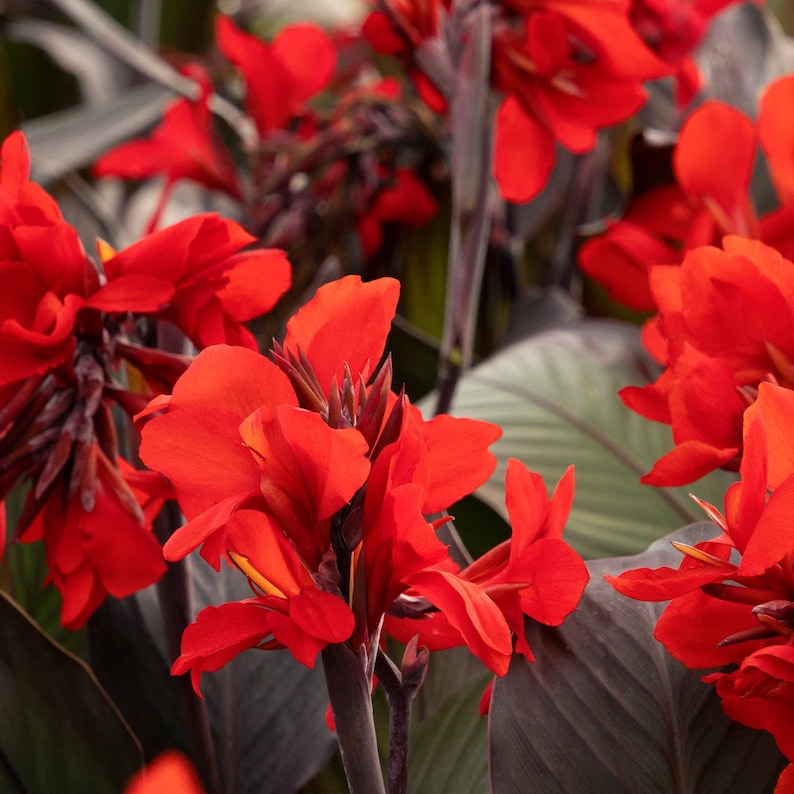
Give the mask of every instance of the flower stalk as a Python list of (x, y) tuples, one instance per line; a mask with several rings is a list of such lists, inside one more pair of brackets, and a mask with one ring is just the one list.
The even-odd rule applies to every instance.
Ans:
[(347, 643), (328, 644), (322, 651), (322, 657), (328, 693), (344, 768), (351, 794), (385, 794), (372, 709), (370, 685), (361, 662), (357, 655)]

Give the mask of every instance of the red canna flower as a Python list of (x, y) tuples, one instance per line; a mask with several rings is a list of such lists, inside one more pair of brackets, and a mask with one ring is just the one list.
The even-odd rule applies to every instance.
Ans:
[(447, 102), (443, 93), (433, 82), (413, 61), (413, 54), (424, 42), (436, 38), (439, 33), (439, 20), (443, 4), (437, 0), (388, 0), (389, 14), (377, 10), (370, 13), (362, 25), (362, 34), (374, 49), (380, 53), (399, 57), (405, 62), (408, 74), (414, 84), (419, 95), (429, 108), (438, 113), (444, 113), (447, 109)]
[(0, 278), (7, 287), (0, 295), (0, 386), (38, 374), (70, 360), (75, 346), (73, 331), (80, 310), (99, 286), (98, 274), (86, 255), (75, 230), (63, 220), (55, 202), (37, 185), (29, 181), (29, 154), (23, 134), (16, 132), (6, 139), (0, 151), (2, 166), (0, 176)]
[(792, 401), (789, 391), (769, 384), (761, 384), (758, 401), (746, 415), (741, 481), (730, 487), (725, 497), (724, 515), (706, 503), (700, 503), (723, 534), (693, 546), (674, 544), (685, 556), (679, 568), (637, 569), (607, 579), (620, 593), (642, 600), (671, 600), (657, 623), (655, 635), (672, 655), (690, 667), (712, 667), (733, 663), (740, 665), (733, 671), (708, 674), (703, 680), (715, 684), (727, 715), (741, 723), (771, 732), (783, 754), (794, 761), (794, 720), (791, 715), (794, 620), (794, 534), (789, 523), (794, 501), (794, 467), (782, 478), (781, 462), (791, 455), (790, 443), (776, 434), (781, 421), (791, 422)]
[[(117, 253), (103, 245), (100, 250), (108, 283), (102, 294), (121, 284), (135, 284), (142, 292), (144, 284), (150, 294), (168, 296), (167, 300), (153, 301), (146, 311), (173, 322), (198, 348), (220, 343), (230, 343), (256, 349), (257, 345), (253, 336), (241, 323), (268, 312), (289, 287), (291, 282), (291, 269), (284, 251), (272, 249), (239, 250), (256, 240), (236, 223), (213, 213), (194, 216), (145, 237)], [(119, 297), (121, 305), (129, 304), (129, 291)], [(103, 304), (110, 308), (107, 298)]]
[[(133, 492), (118, 469), (94, 442), (88, 449), (78, 493), (73, 496), (65, 492), (63, 480), (59, 480), (46, 503), (20, 539), (25, 542), (45, 540), (48, 580), (55, 584), (63, 597), (61, 623), (67, 630), (81, 627), (109, 594), (117, 598), (126, 597), (158, 581), (166, 569), (161, 547), (151, 532), (151, 518), (146, 518)], [(145, 485), (161, 488), (158, 475), (149, 474), (155, 478), (150, 484), (140, 480), (144, 473), (138, 474), (138, 489)], [(149, 516), (157, 515), (165, 497), (159, 496), (150, 506)]]
[[(186, 358), (137, 345), (134, 335), (155, 316), (171, 319), (198, 343), (230, 340), (256, 347), (253, 338), (240, 322), (272, 306), (289, 284), (289, 266), (281, 251), (237, 252), (253, 239), (235, 224), (212, 215), (200, 216), (162, 231), (117, 254), (100, 243), (106, 261), (103, 276), (86, 254), (73, 228), (64, 222), (50, 196), (28, 180), (29, 160), (23, 136), (16, 132), (3, 143), (0, 177), (0, 270), (7, 288), (0, 300), (0, 501), (22, 479), (31, 484), (17, 530), (22, 541), (44, 540), (50, 579), (63, 595), (62, 621), (69, 629), (82, 625), (108, 594), (121, 597), (154, 583), (166, 569), (161, 550), (151, 531), (151, 523), (167, 495), (160, 475), (127, 472), (118, 459), (118, 443), (112, 411), (114, 404), (131, 413), (141, 408), (152, 395), (147, 383), (169, 388), (186, 367)], [(140, 369), (137, 385), (112, 377), (123, 357)], [(271, 280), (263, 289), (263, 268), (269, 268)]]
[(577, 155), (593, 149), (598, 130), (624, 121), (638, 111), (646, 99), (642, 83), (669, 73), (669, 67), (656, 57), (640, 38), (629, 21), (627, 3), (607, 0), (586, 4), (572, 0), (553, 2), (546, 0), (510, 0), (504, 4), (513, 7), (521, 16), (495, 26), (492, 69), (494, 88), (507, 94), (497, 113), (494, 172), (504, 199), (524, 203), (542, 191), (554, 164), (556, 142)]
[[(718, 101), (705, 102), (691, 113), (683, 125), (673, 155), (673, 168), (676, 184), (656, 188), (632, 200), (622, 220), (608, 222), (606, 233), (585, 242), (579, 252), (579, 263), (584, 273), (605, 286), (614, 299), (640, 311), (653, 311), (654, 305), (647, 283), (648, 273), (653, 264), (680, 264), (687, 251), (701, 245), (717, 245), (724, 234), (737, 234), (762, 240), (790, 258), (794, 255), (794, 237), (791, 233), (793, 191), (786, 187), (794, 170), (788, 116), (794, 77), (784, 77), (770, 84), (762, 96), (757, 124), (738, 110)], [(768, 160), (781, 206), (758, 220), (749, 192), (756, 154), (756, 137), (760, 142)]]
[[(284, 344), (273, 347), (274, 362), (238, 348), (215, 346), (203, 351), (175, 386), (172, 397), (155, 401), (147, 413), (140, 454), (149, 466), (168, 475), (189, 522), (172, 536), (164, 548), (167, 559), (178, 559), (196, 549), (217, 569), (225, 557), (249, 577), (254, 598), (204, 610), (184, 634), (182, 654), (173, 667), (174, 674), (190, 671), (197, 691), (202, 671), (215, 670), (245, 648), (288, 648), (299, 661), (310, 666), (325, 645), (349, 641), (375, 658), (383, 616), (390, 604), (433, 567), (433, 591), (441, 609), (449, 608), (471, 644), (498, 645), (498, 670), (504, 670), (510, 654), (510, 636), (499, 609), (474, 584), (443, 575), (454, 568), (425, 515), (440, 511), (481, 484), (491, 473), (496, 461), (486, 448), (499, 434), (498, 427), (444, 416), (425, 423), (404, 395), (392, 394), (390, 361), (370, 374), (380, 360), (398, 299), (398, 283), (387, 278), (365, 284), (352, 275), (327, 285), (289, 321)], [(481, 651), (489, 663), (494, 651)]]
[(270, 44), (238, 29), (229, 17), (221, 15), (217, 18), (215, 30), (217, 45), (226, 59), (241, 71), (246, 87), (245, 105), (248, 113), (254, 121), (261, 137), (265, 137), (274, 131), (284, 128), (303, 111), (306, 102), (325, 88), (332, 79), (336, 65), (336, 49), (330, 36), (316, 25), (308, 23), (290, 25), (282, 29)]
[(150, 222), (148, 232), (155, 229), (174, 184), (181, 179), (191, 180), (209, 189), (222, 191), (239, 200), (241, 196), (234, 163), (221, 142), (213, 133), (209, 102), (212, 86), (205, 71), (196, 65), (183, 70), (198, 83), (201, 93), (197, 101), (181, 99), (175, 101), (166, 108), (162, 121), (148, 138), (132, 140), (115, 147), (97, 160), (93, 167), (94, 176), (111, 176), (132, 180), (140, 180), (162, 175), (166, 183), (157, 208)]
[[(723, 239), (724, 250), (706, 246), (690, 251), (681, 266), (653, 266), (651, 273), (651, 287), (659, 312), (654, 354), (668, 366), (655, 383), (644, 387), (627, 387), (619, 393), (625, 404), (645, 417), (672, 425), (675, 448), (658, 461), (642, 481), (654, 485), (679, 485), (689, 483), (718, 467), (736, 467), (741, 456), (743, 411), (754, 401), (760, 383), (767, 381), (791, 387), (794, 382), (794, 338), (790, 332), (794, 318), (794, 265), (773, 249), (756, 241), (730, 236)], [(726, 318), (742, 318), (742, 322), (726, 322)]]
[[(516, 650), (532, 662), (534, 657), (525, 637), (524, 624), (525, 615), (547, 625), (558, 626), (577, 606), (590, 576), (582, 559), (561, 537), (573, 498), (573, 468), (566, 471), (550, 500), (540, 475), (530, 471), (516, 459), (509, 459), (506, 479), (506, 503), (513, 532), (512, 537), (487, 553), (460, 572), (458, 580), (477, 587), (502, 613), (508, 627), (516, 637)], [(425, 614), (414, 607), (416, 618), (387, 616), (386, 631), (403, 641), (418, 633), (420, 642), (433, 651), (470, 643), (463, 630), (466, 625), (461, 616), (469, 607), (465, 594), (461, 593), (460, 603), (442, 612), (429, 611)], [(429, 570), (409, 579), (413, 589), (406, 594), (405, 611), (409, 611), (410, 600), (420, 597), (436, 605), (438, 585), (450, 577), (449, 573)], [(476, 651), (491, 669), (500, 675), (506, 672), (510, 654), (501, 658), (492, 650), (490, 654)], [(392, 612), (399, 614), (400, 599)]]
[[(579, 155), (594, 148), (598, 130), (621, 122), (632, 116), (646, 101), (642, 83), (673, 71), (647, 47), (630, 23), (628, 3), (621, 0), (601, 0), (587, 5), (576, 0), (502, 0), (493, 17), (491, 86), (505, 95), (496, 115), (494, 174), (504, 200), (525, 203), (542, 191), (556, 160), (556, 143)], [(408, 71), (425, 102), (438, 113), (446, 111), (446, 100), (438, 86), (418, 66), (417, 51), (428, 50), (428, 43), (444, 48), (442, 19), (447, 3), (412, 0), (388, 0), (387, 11), (376, 11), (367, 18), (362, 32), (379, 52), (395, 55), (408, 62)]]

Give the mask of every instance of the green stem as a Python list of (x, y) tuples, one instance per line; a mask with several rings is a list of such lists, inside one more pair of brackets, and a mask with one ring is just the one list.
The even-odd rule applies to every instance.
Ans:
[(343, 764), (351, 794), (386, 794), (380, 763), (372, 707), (370, 684), (361, 661), (348, 644), (331, 644), (321, 651), (327, 687)]

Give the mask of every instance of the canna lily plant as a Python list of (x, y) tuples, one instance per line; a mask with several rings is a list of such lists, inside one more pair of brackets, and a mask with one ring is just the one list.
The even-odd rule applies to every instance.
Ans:
[[(374, 0), (346, 25), (260, 16), (253, 8), (192, 9), (207, 37), (160, 56), (86, 0), (52, 1), (77, 27), (68, 31), (25, 4), (7, 11), (9, 36), (64, 36), (110, 80), (130, 70), (169, 89), (168, 97), (119, 89), (112, 115), (89, 103), (5, 136), (0, 155), (0, 698), (0, 789), (23, 792), (366, 792), (775, 791), (793, 791), (794, 543), (791, 526), (794, 323), (792, 317), (790, 42), (763, 3), (691, 0)], [(59, 184), (39, 168), (56, 137)], [(75, 211), (63, 189), (77, 192), (94, 223)], [(747, 62), (761, 48), (764, 65)]]

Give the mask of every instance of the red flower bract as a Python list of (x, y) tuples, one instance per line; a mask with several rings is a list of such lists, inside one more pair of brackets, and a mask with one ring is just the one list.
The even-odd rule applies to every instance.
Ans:
[(659, 460), (643, 481), (656, 485), (678, 485), (691, 482), (719, 466), (736, 466), (741, 455), (742, 413), (754, 399), (760, 382), (768, 381), (789, 386), (794, 385), (794, 264), (783, 258), (776, 250), (755, 241), (729, 235), (723, 242), (724, 249), (704, 246), (688, 253), (681, 266), (654, 266), (651, 271), (651, 287), (659, 312), (656, 357), (668, 366), (654, 385), (624, 388), (619, 394), (627, 406), (648, 418), (671, 424), (676, 448)]
[[(674, 185), (663, 185), (633, 198), (622, 219), (608, 222), (607, 233), (584, 242), (578, 260), (585, 274), (605, 285), (614, 299), (640, 311), (651, 311), (655, 306), (646, 282), (652, 265), (680, 263), (688, 251), (702, 245), (717, 245), (724, 234), (742, 235), (759, 239), (778, 250), (787, 258), (794, 258), (794, 236), (792, 232), (792, 175), (794, 171), (794, 151), (789, 120), (791, 94), (794, 89), (794, 78), (788, 76), (772, 82), (763, 93), (756, 123), (737, 109), (718, 101), (705, 101), (686, 118), (673, 154)], [(766, 155), (781, 206), (758, 219), (749, 193), (756, 153), (756, 137)]]
[(378, 367), (398, 298), (398, 283), (388, 278), (368, 283), (351, 276), (324, 286), (288, 323), (284, 344), (273, 347), (274, 362), (238, 348), (218, 346), (203, 351), (176, 385), (172, 397), (153, 402), (143, 429), (142, 459), (170, 478), (190, 523), (175, 532), (164, 548), (168, 559), (178, 559), (196, 548), (217, 568), (225, 557), (249, 578), (254, 598), (205, 610), (185, 633), (182, 655), (174, 665), (174, 673), (191, 671), (196, 688), (203, 670), (215, 670), (243, 649), (287, 647), (300, 662), (311, 666), (319, 649), (349, 640), (355, 647), (376, 650), (384, 613), (409, 587), (426, 588), (472, 648), (494, 671), (504, 672), (511, 652), (510, 631), (500, 610), (478, 585), (459, 577), (424, 514), (441, 510), (479, 486), (492, 472), (496, 461), (486, 448), (500, 434), (496, 426), (444, 416), (426, 423), (404, 396), (390, 392), (390, 361)]
[(234, 222), (213, 214), (197, 215), (149, 235), (119, 252), (106, 251), (103, 257), (108, 283), (100, 293), (101, 297), (124, 284), (127, 291), (119, 299), (129, 305), (128, 290), (144, 290), (143, 284), (151, 295), (169, 295), (167, 300), (154, 301), (146, 310), (174, 323), (199, 347), (222, 343), (229, 343), (257, 349), (256, 340), (241, 323), (269, 311), (291, 284), (291, 268), (284, 252), (272, 249), (239, 251), (255, 239)]
[(318, 93), (330, 82), (336, 66), (336, 51), (332, 40), (321, 28), (309, 23), (291, 25), (283, 28), (270, 44), (238, 29), (228, 17), (222, 15), (217, 18), (215, 33), (218, 46), (225, 57), (241, 70), (246, 86), (245, 102), (248, 113), (254, 120), (261, 136), (285, 127), (301, 110), (305, 102)]
[[(525, 638), (524, 615), (547, 625), (558, 625), (576, 608), (589, 578), (583, 559), (561, 539), (573, 497), (573, 469), (568, 469), (549, 500), (543, 480), (514, 458), (508, 461), (506, 480), (506, 500), (513, 536), (461, 571), (457, 582), (462, 596), (459, 603), (439, 612), (430, 612), (422, 619), (387, 617), (386, 630), (402, 642), (418, 632), (421, 642), (431, 649), (441, 649), (471, 643), (461, 610), (469, 609), (475, 593), (480, 593), (503, 614), (507, 624), (517, 638), (516, 650), (530, 660), (535, 660)], [(434, 604), (439, 595), (438, 585), (447, 581), (451, 574), (439, 572), (428, 572), (411, 578), (409, 582), (417, 593)], [(499, 657), (498, 640), (494, 640), (494, 649), (477, 652), (491, 669), (500, 674), (506, 673), (508, 659)], [(469, 599), (462, 595), (473, 585)]]
[(625, 3), (606, 0), (585, 4), (575, 1), (517, 0), (508, 3), (522, 14), (516, 25), (510, 21), (495, 28), (492, 66), (494, 87), (507, 95), (496, 117), (495, 175), (504, 198), (510, 201), (525, 202), (537, 195), (544, 186), (555, 160), (554, 142), (577, 154), (594, 148), (597, 130), (627, 120), (646, 101), (642, 83), (669, 73), (670, 69), (651, 52), (634, 30), (628, 18), (628, 9)]
[[(109, 594), (117, 598), (128, 596), (158, 581), (166, 569), (161, 547), (152, 534), (150, 520), (145, 517), (134, 495), (117, 470), (96, 444), (89, 451), (82, 491), (77, 498), (66, 498), (62, 484), (58, 484), (45, 506), (21, 538), (24, 542), (44, 539), (49, 578), (61, 592), (63, 599), (61, 622), (66, 629), (75, 629), (81, 627)], [(148, 477), (156, 480), (148, 483), (138, 475), (138, 488), (157, 488), (161, 491), (148, 515), (157, 514), (165, 496), (158, 482), (159, 476), (149, 472)]]
[(791, 705), (794, 694), (794, 656), (791, 645), (794, 634), (794, 531), (790, 520), (794, 506), (794, 470), (790, 466), (783, 478), (783, 461), (791, 459), (791, 443), (776, 432), (784, 416), (790, 421), (792, 404), (788, 390), (761, 383), (759, 400), (746, 414), (741, 480), (726, 492), (724, 515), (706, 503), (700, 503), (723, 534), (694, 545), (674, 544), (685, 555), (679, 568), (637, 569), (606, 579), (620, 592), (636, 599), (653, 601), (672, 599), (656, 625), (655, 635), (672, 655), (690, 667), (713, 667), (736, 662), (738, 669), (706, 675), (705, 682), (714, 682), (728, 716), (742, 723), (771, 732), (788, 760), (794, 759), (794, 722)]
[(94, 163), (93, 172), (97, 177), (110, 176), (137, 180), (162, 175), (166, 182), (162, 195), (149, 225), (149, 232), (156, 228), (161, 214), (174, 183), (181, 179), (191, 180), (211, 190), (220, 190), (239, 200), (241, 196), (234, 163), (223, 145), (212, 132), (209, 104), (212, 86), (206, 73), (200, 67), (192, 66), (182, 71), (197, 81), (201, 92), (197, 101), (178, 99), (167, 107), (162, 120), (150, 137), (126, 142), (105, 153)]
[(37, 374), (41, 374), (58, 365), (69, 361), (74, 351), (73, 329), (79, 312), (86, 300), (100, 286), (97, 271), (86, 255), (75, 230), (63, 220), (55, 202), (37, 185), (29, 181), (29, 157), (25, 137), (17, 131), (6, 139), (0, 152), (2, 167), (0, 174), (0, 280), (6, 287), (0, 294), (0, 386)]

